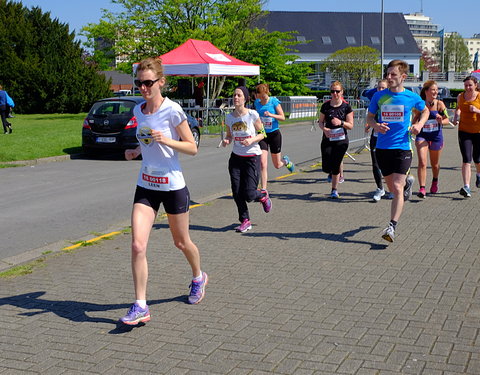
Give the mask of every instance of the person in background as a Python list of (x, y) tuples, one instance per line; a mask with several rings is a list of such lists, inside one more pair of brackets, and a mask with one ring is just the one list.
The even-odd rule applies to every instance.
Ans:
[(138, 177), (131, 219), (132, 227), (131, 261), (136, 300), (125, 316), (120, 319), (124, 324), (135, 325), (149, 321), (150, 313), (146, 301), (146, 293), (148, 276), (147, 247), (150, 233), (161, 203), (163, 203), (167, 216), (168, 222), (175, 246), (182, 251), (192, 270), (192, 279), (188, 301), (191, 305), (199, 303), (205, 297), (205, 288), (208, 282), (208, 275), (201, 271), (199, 250), (189, 236), (189, 211), (190, 197), (178, 159), (179, 152), (191, 155), (197, 154), (197, 148), (185, 114), (180, 106), (166, 97), (162, 97), (162, 90), (166, 83), (160, 58), (147, 58), (139, 63), (135, 83), (145, 101), (134, 107), (134, 114), (138, 122), (137, 135), (140, 145), (135, 149), (126, 149), (125, 158), (129, 161), (142, 155), (142, 164)]
[[(12, 98), (6, 92), (7, 102), (7, 118), (13, 118), (13, 109), (15, 106), (15, 104)], [(10, 126), (12, 125), (9, 122)]]
[[(403, 210), (405, 196), (410, 197), (414, 177), (407, 179), (407, 174), (410, 169), (412, 158), (411, 133), (415, 135), (419, 133), (428, 117), (429, 112), (420, 96), (404, 88), (403, 84), (407, 76), (409, 66), (404, 60), (391, 60), (387, 67), (387, 73), (388, 89), (375, 93), (368, 108), (367, 121), (368, 126), (378, 133), (378, 138), (376, 148), (376, 157), (390, 192), (394, 194), (390, 211), (390, 221), (382, 234), (382, 238), (389, 242), (394, 241), (396, 227)], [(412, 125), (411, 118), (413, 107), (421, 112), (418, 122)]]
[[(380, 201), (385, 194), (385, 190), (383, 184), (383, 177), (377, 161), (375, 150), (376, 148), (378, 133), (374, 131), (372, 131), (370, 139), (370, 151), (372, 163), (372, 170), (375, 182), (377, 186), (376, 190), (373, 194), (373, 201), (376, 202)], [(373, 89), (366, 92), (365, 95), (367, 98), (371, 100), (373, 96), (377, 91), (381, 91), (387, 88), (388, 84), (386, 79), (383, 79), (377, 82), (377, 87)], [(367, 123), (364, 131), (368, 132), (371, 129)]]
[(8, 94), (4, 89), (3, 91), (3, 86), (0, 85), (0, 115), (4, 131), (4, 134), (10, 134), (12, 133), (12, 129), (11, 124), (7, 119), (10, 112), (9, 106), (8, 103)]
[[(438, 179), (440, 170), (440, 166), (439, 162), (444, 143), (443, 134), (442, 129), (443, 125), (449, 124), (448, 113), (445, 104), (440, 100), (438, 100), (438, 86), (436, 82), (432, 80), (428, 80), (424, 84), (420, 94), (421, 98), (426, 102), (426, 106), (429, 111), (429, 117), (419, 134), (417, 134), (415, 142), (418, 156), (418, 169), (417, 167), (418, 180), (420, 187), (417, 196), (423, 199), (426, 197), (426, 188), (427, 160), (429, 155), (433, 178), (430, 190), (431, 195), (438, 193)], [(414, 112), (415, 114), (413, 122), (419, 121), (420, 112)]]
[(459, 126), (458, 133), (458, 137), (460, 149), (462, 156), (462, 177), (464, 186), (460, 189), (459, 193), (466, 198), (471, 197), (470, 181), (471, 179), (471, 165), (472, 159), (475, 164), (476, 172), (476, 187), (480, 189), (480, 94), (476, 89), (478, 81), (474, 76), (469, 76), (464, 79), (464, 85), (465, 91), (460, 93), (457, 98), (457, 108), (454, 115), (453, 124)]
[(343, 85), (338, 81), (331, 83), (330, 90), (333, 99), (326, 102), (321, 106), (319, 118), (319, 126), (323, 132), (321, 145), (322, 163), (322, 170), (326, 173), (332, 175), (330, 199), (339, 199), (338, 187), (341, 169), (341, 165), (349, 144), (347, 130), (353, 129), (354, 123), (354, 114), (350, 105), (343, 100)]
[(233, 143), (233, 147), (228, 166), (233, 197), (236, 204), (239, 217), (240, 225), (234, 229), (238, 232), (244, 233), (252, 228), (247, 203), (253, 201), (261, 203), (265, 212), (270, 212), (272, 205), (267, 189), (259, 191), (257, 188), (259, 181), (261, 148), (258, 143), (265, 137), (265, 132), (258, 113), (254, 110), (246, 108), (245, 106), (249, 99), (249, 92), (245, 86), (238, 86), (234, 92), (233, 101), (235, 109), (226, 116), (225, 123), (227, 125), (225, 138), (222, 142), (223, 147)]
[(262, 151), (261, 160), (261, 188), (267, 190), (268, 170), (268, 152), (270, 148), (272, 162), (275, 168), (278, 169), (285, 166), (290, 172), (294, 172), (294, 163), (290, 161), (289, 157), (286, 155), (282, 157), (281, 153), (282, 143), (282, 136), (279, 127), (279, 121), (285, 121), (285, 116), (280, 101), (275, 97), (271, 96), (268, 85), (264, 84), (259, 84), (256, 88), (256, 99), (254, 103), (255, 109), (259, 114), (267, 136), (259, 142), (260, 147)]

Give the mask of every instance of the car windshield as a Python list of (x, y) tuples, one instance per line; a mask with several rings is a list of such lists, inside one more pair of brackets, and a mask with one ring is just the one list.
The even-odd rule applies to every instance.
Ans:
[(90, 115), (97, 116), (122, 115), (133, 115), (133, 109), (137, 103), (129, 101), (101, 101), (103, 102), (98, 102), (94, 104), (90, 112)]

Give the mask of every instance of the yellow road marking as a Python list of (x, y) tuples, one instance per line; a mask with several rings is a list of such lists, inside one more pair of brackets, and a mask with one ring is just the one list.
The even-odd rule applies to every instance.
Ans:
[[(80, 247), (86, 244), (88, 244), (96, 242), (104, 238), (111, 237), (123, 233), (119, 231), (115, 231), (113, 232), (96, 237), (89, 240), (78, 243), (71, 246), (66, 247), (62, 249), (66, 251), (75, 249)], [(190, 209), (198, 207), (204, 206), (204, 204), (194, 204), (196, 205), (192, 205), (189, 207)], [(166, 217), (166, 213), (160, 216), (162, 218)]]
[(63, 248), (62, 250), (70, 250), (75, 249), (82, 246), (86, 244), (92, 243), (100, 240), (104, 238), (113, 236), (121, 233), (120, 231), (116, 231), (106, 234), (102, 235), (86, 241), (81, 242), (71, 246)]
[(299, 174), (296, 172), (292, 172), (294, 173), (291, 173), (277, 177), (276, 176), (275, 180), (279, 180), (287, 177), (293, 176)]

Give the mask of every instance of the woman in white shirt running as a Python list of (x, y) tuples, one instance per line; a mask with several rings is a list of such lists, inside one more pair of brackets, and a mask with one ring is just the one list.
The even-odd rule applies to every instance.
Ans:
[(167, 214), (168, 222), (175, 246), (182, 251), (191, 267), (193, 276), (188, 303), (197, 304), (203, 299), (208, 281), (207, 273), (201, 271), (199, 250), (189, 237), (189, 206), (190, 198), (178, 159), (178, 152), (193, 155), (197, 154), (197, 148), (185, 114), (179, 105), (168, 98), (162, 96), (162, 89), (166, 83), (160, 58), (149, 58), (140, 62), (137, 68), (137, 78), (134, 82), (139, 89), (145, 101), (134, 108), (134, 114), (138, 122), (137, 135), (140, 145), (135, 149), (125, 150), (125, 156), (128, 161), (142, 155), (142, 165), (138, 177), (132, 213), (132, 238), (131, 261), (136, 300), (125, 316), (120, 319), (124, 324), (133, 325), (150, 320), (150, 313), (146, 301), (146, 294), (148, 274), (148, 267), (146, 254), (149, 236), (161, 202)]

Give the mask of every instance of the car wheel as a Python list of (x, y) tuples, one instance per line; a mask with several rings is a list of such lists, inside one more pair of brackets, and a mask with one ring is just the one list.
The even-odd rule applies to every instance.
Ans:
[(199, 147), (200, 139), (200, 132), (198, 128), (193, 128), (191, 129), (197, 148)]

